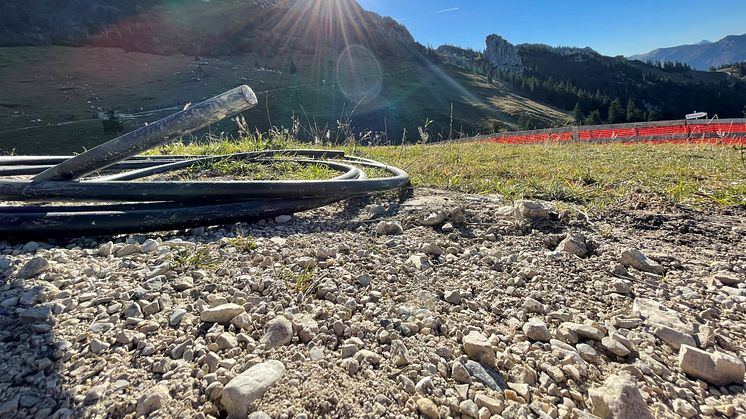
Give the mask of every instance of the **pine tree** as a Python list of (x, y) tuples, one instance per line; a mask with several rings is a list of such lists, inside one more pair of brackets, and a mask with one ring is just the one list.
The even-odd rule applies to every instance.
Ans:
[(591, 111), (588, 115), (585, 120), (585, 125), (597, 125), (601, 124), (601, 119), (599, 110), (595, 110)]
[(579, 102), (577, 102), (573, 110), (573, 119), (575, 124), (578, 125), (582, 125), (583, 119), (584, 118), (581, 106)]
[(631, 98), (630, 97), (627, 104), (627, 108), (626, 117), (628, 122), (637, 122), (640, 118), (640, 111), (636, 106), (635, 101)]
[(294, 64), (294, 60), (291, 59), (290, 67), (289, 70), (290, 74), (296, 74), (297, 72), (297, 68), (295, 62)]
[(609, 104), (608, 117), (608, 124), (614, 124), (621, 123), (625, 122), (625, 113), (621, 106), (619, 99), (615, 99)]

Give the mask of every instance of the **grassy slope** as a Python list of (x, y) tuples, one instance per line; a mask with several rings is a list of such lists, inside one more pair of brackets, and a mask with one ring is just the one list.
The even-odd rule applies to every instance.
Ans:
[(363, 154), (406, 169), (411, 173), (415, 185), (441, 187), (477, 193), (499, 193), (511, 198), (528, 197), (563, 201), (598, 210), (618, 205), (622, 201), (631, 200), (639, 204), (684, 204), (698, 206), (746, 206), (746, 168), (743, 164), (742, 155), (734, 148), (721, 146), (657, 145), (597, 145), (589, 144), (567, 145), (534, 145), (518, 146), (477, 143), (450, 144), (406, 147), (400, 150), (395, 148), (378, 148), (362, 149)]
[[(309, 55), (279, 56), (266, 58), (251, 54), (245, 56), (212, 58), (199, 68), (194, 63), (194, 57), (142, 54), (107, 48), (21, 47), (0, 49), (0, 132), (34, 125), (42, 128), (0, 134), (0, 152), (14, 149), (20, 153), (69, 153), (99, 144), (114, 135), (103, 133), (100, 121), (76, 122), (94, 117), (99, 109), (127, 112), (165, 107), (202, 100), (241, 84), (248, 84), (257, 92), (274, 91), (260, 95), (260, 106), (246, 113), (247, 122), (265, 131), (271, 126), (290, 126), (292, 114), (298, 116), (304, 125), (335, 128), (336, 121), (348, 116), (357, 101), (345, 97), (336, 82), (336, 61), (331, 53), (324, 54), (328, 59), (319, 59)], [(399, 140), (405, 127), (409, 138), (417, 138), (417, 129), (427, 119), (434, 121), (430, 127), (432, 138), (448, 137), (452, 102), (454, 138), (462, 130), (468, 134), (491, 131), (495, 128), (517, 128), (519, 110), (526, 112), (535, 119), (560, 124), (568, 119), (567, 114), (519, 96), (505, 85), (489, 85), (484, 78), (449, 66), (424, 66), (417, 62), (389, 59), (380, 62), (383, 79), (379, 96), (367, 98), (354, 112), (353, 127), (382, 131), (387, 127), (390, 141)], [(345, 84), (364, 88), (376, 81), (372, 78), (345, 80)], [(126, 128), (131, 129), (162, 116), (166, 113), (132, 121)], [(282, 74), (256, 70), (257, 62), (260, 66), (280, 70)], [(234, 128), (229, 122), (213, 128), (217, 132)], [(291, 59), (298, 68), (297, 74), (288, 74)], [(47, 127), (58, 122), (74, 122), (70, 125)]]
[[(435, 187), (480, 194), (498, 193), (510, 198), (535, 198), (560, 201), (594, 211), (605, 211), (621, 205), (638, 207), (676, 205), (699, 207), (746, 207), (746, 165), (743, 154), (733, 147), (708, 145), (656, 145), (632, 144), (600, 145), (596, 144), (558, 145), (549, 144), (516, 146), (487, 143), (450, 143), (388, 147), (345, 147), (348, 153), (375, 159), (408, 170), (415, 186)], [(240, 142), (222, 141), (199, 145), (176, 144), (160, 151), (176, 154), (221, 154), (266, 147), (267, 143), (245, 138)], [(272, 145), (277, 148), (302, 146), (287, 138), (280, 138)]]

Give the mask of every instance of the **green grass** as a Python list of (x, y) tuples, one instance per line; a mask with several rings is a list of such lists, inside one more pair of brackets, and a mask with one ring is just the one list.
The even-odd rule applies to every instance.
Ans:
[(279, 268), (273, 265), (275, 277), (283, 281), (286, 287), (287, 288), (298, 293), (304, 293), (308, 291), (313, 282), (312, 280), (316, 272), (316, 267), (309, 267), (302, 269), (298, 272), (294, 272), (284, 266)]
[(256, 242), (253, 237), (240, 235), (234, 238), (229, 238), (225, 240), (228, 245), (235, 247), (235, 248), (244, 252), (249, 252), (255, 250), (258, 246)]
[[(627, 201), (651, 205), (681, 205), (699, 208), (712, 207), (746, 207), (746, 171), (741, 152), (734, 147), (713, 145), (635, 144), (568, 144), (506, 145), (486, 143), (448, 143), (386, 147), (343, 147), (347, 153), (369, 158), (404, 169), (410, 174), (414, 186), (440, 188), (476, 194), (500, 194), (509, 199), (531, 198), (559, 201), (593, 211), (605, 211)], [(183, 154), (198, 154), (254, 150), (257, 142), (255, 138), (233, 142), (225, 140), (203, 145), (178, 144), (161, 151)], [(289, 169), (284, 173), (289, 177), (318, 179), (319, 172), (306, 173)], [(285, 137), (284, 144), (290, 147), (304, 146)], [(376, 170), (370, 177), (379, 177), (384, 175)]]
[(200, 164), (169, 174), (168, 179), (186, 180), (191, 179), (210, 179), (261, 180), (282, 180), (299, 179), (316, 180), (329, 179), (341, 174), (320, 164), (312, 164), (308, 165), (290, 161), (275, 161), (267, 163), (250, 163), (227, 159), (216, 162)]
[(219, 260), (208, 247), (197, 247), (195, 248), (181, 248), (174, 252), (170, 257), (170, 264), (176, 269), (184, 270), (195, 269), (202, 269), (213, 268), (219, 265)]
[(585, 144), (547, 144), (518, 146), (480, 143), (450, 143), (440, 145), (363, 148), (358, 149), (361, 154), (405, 169), (410, 173), (414, 185), (451, 189), (471, 193), (499, 193), (510, 199), (533, 198), (561, 201), (596, 210), (615, 206), (625, 199), (634, 199), (667, 204), (698, 206), (746, 206), (746, 167), (742, 164), (740, 152), (733, 147), (709, 145)]

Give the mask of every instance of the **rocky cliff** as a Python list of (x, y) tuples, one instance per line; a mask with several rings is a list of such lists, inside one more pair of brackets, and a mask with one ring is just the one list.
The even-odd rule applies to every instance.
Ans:
[(493, 34), (486, 37), (486, 47), (484, 55), (486, 59), (494, 69), (502, 72), (509, 73), (522, 72), (524, 68), (516, 47), (498, 35)]

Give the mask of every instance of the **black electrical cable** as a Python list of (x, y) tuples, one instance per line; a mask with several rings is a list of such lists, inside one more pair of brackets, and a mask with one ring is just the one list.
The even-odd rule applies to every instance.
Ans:
[[(339, 151), (317, 150), (271, 150), (259, 152), (214, 156), (146, 156), (129, 158), (79, 180), (52, 180), (38, 181), (11, 179), (0, 181), (0, 200), (44, 203), (48, 205), (20, 204), (0, 206), (0, 240), (83, 236), (169, 230), (212, 225), (221, 225), (253, 220), (312, 209), (352, 197), (405, 187), (410, 183), (405, 171), (370, 160), (348, 156)], [(270, 165), (277, 162), (292, 162), (302, 165), (319, 165), (343, 174), (328, 180), (223, 181), (147, 181), (147, 177), (229, 160)], [(25, 175), (35, 175), (69, 158), (65, 156), (10, 156), (0, 158), (0, 176), (10, 176), (14, 168), (23, 168)], [(369, 179), (365, 172), (366, 167), (389, 172), (390, 177)]]

